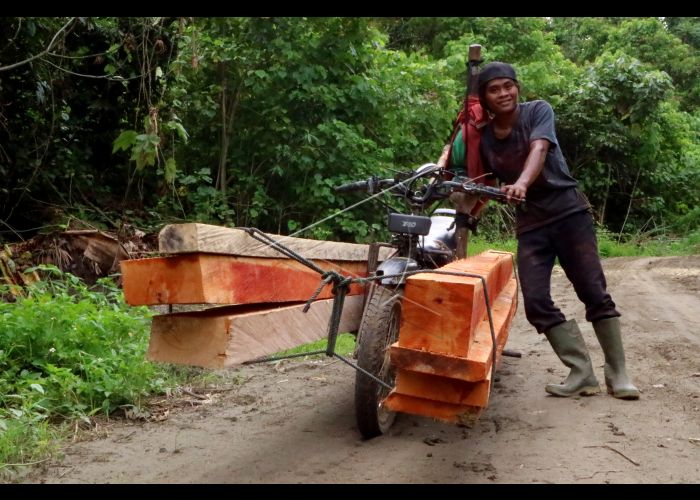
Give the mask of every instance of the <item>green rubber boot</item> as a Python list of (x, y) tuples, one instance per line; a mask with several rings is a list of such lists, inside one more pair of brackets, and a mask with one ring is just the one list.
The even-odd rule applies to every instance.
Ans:
[(544, 332), (552, 347), (559, 358), (571, 370), (565, 381), (561, 384), (547, 384), (545, 388), (546, 392), (555, 396), (566, 397), (581, 395), (588, 396), (600, 392), (599, 383), (595, 376), (587, 349), (579, 328), (575, 320), (569, 320), (554, 327)]
[(621, 335), (620, 323), (618, 317), (613, 317), (593, 322), (593, 326), (597, 337), (603, 351), (605, 359), (604, 374), (608, 393), (619, 399), (635, 400), (640, 398), (640, 392), (631, 382), (626, 372), (625, 359)]

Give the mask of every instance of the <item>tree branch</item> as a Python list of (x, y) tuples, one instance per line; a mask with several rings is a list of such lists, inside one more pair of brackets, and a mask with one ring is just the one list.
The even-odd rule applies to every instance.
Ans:
[(53, 37), (46, 49), (41, 52), (22, 61), (6, 66), (0, 66), (0, 71), (6, 71), (28, 63), (49, 53), (55, 42), (59, 34), (67, 28), (77, 18), (73, 17), (63, 26), (59, 29)]
[(80, 77), (98, 79), (104, 79), (112, 81), (123, 81), (132, 80), (138, 78), (140, 78), (144, 75), (138, 75), (131, 77), (125, 78), (120, 76), (100, 75), (93, 75), (77, 73), (62, 67), (52, 62), (47, 59), (43, 59), (43, 61), (52, 66), (63, 72), (74, 75)]

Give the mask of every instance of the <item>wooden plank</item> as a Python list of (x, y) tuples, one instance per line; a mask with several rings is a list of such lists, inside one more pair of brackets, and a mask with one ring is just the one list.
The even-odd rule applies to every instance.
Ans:
[[(408, 278), (402, 303), (403, 308), (399, 336), (399, 345), (413, 349), (464, 357), (468, 354), (475, 330), (486, 313), (486, 307), (484, 299), (483, 283), (481, 278), (424, 273), (420, 273)], [(506, 281), (501, 277), (510, 276), (507, 270), (512, 270), (511, 255), (507, 254), (486, 252), (477, 256), (456, 261), (439, 269), (460, 272), (484, 275), (491, 300), (497, 297)]]
[[(244, 230), (197, 223), (166, 225), (159, 233), (159, 252), (174, 254), (200, 252), (255, 257), (285, 258), (283, 254), (252, 237)], [(344, 261), (367, 261), (369, 245), (315, 240), (270, 234), (265, 234), (302, 256), (309, 259)], [(380, 248), (379, 261), (384, 260), (394, 251), (389, 248)]]
[[(303, 305), (299, 305), (260, 310), (261, 306), (234, 306), (211, 309), (205, 311), (162, 315), (153, 318), (149, 347), (147, 357), (153, 361), (189, 365), (216, 369), (232, 367), (244, 362), (321, 339), (326, 337), (333, 299), (315, 301), (307, 313), (302, 313)], [(361, 317), (363, 296), (355, 295), (345, 299), (339, 332), (357, 331)]]
[[(121, 262), (125, 301), (131, 305), (184, 304), (244, 304), (270, 302), (295, 302), (308, 300), (321, 283), (321, 275), (295, 260), (243, 257), (208, 254), (185, 254), (175, 256), (144, 259), (125, 260)], [(315, 261), (317, 265), (325, 270), (335, 270), (346, 276), (366, 276), (366, 262), (323, 262)], [(349, 294), (362, 294), (363, 286), (357, 283), (350, 286)], [(318, 298), (332, 298), (332, 286), (327, 285)]]
[[(500, 366), (502, 352), (508, 339), (511, 325), (517, 309), (518, 296), (516, 279), (512, 278), (492, 305), (492, 314), (494, 321), (494, 327), (496, 339), (496, 367)], [(474, 364), (482, 365), (481, 371), (484, 372), (492, 367), (492, 342), (488, 318), (484, 318), (478, 326), (469, 355)]]
[(489, 399), (491, 371), (484, 380), (471, 382), (406, 370), (398, 368), (397, 372), (395, 392), (399, 394), (430, 400), (444, 402), (459, 405), (466, 405), (478, 407), (486, 407)]
[(397, 393), (392, 391), (383, 403), (387, 409), (400, 412), (429, 417), (449, 423), (459, 424), (470, 426), (477, 420), (483, 410), (483, 407), (474, 407), (467, 405), (460, 405), (420, 398)]
[(417, 274), (408, 278), (402, 301), (402, 311), (399, 335), (399, 345), (414, 349), (466, 357), (469, 348), (470, 336), (480, 318), (478, 312), (483, 306), (483, 288), (480, 279), (434, 274)]
[[(492, 365), (492, 344), (488, 319), (484, 317), (477, 327), (471, 347), (466, 357), (462, 357), (408, 348), (397, 342), (392, 345), (390, 352), (392, 364), (397, 368), (473, 382), (485, 379)], [(506, 285), (492, 305), (492, 314), (497, 345), (497, 363), (507, 340), (511, 323), (517, 308), (517, 284), (515, 278), (511, 278), (510, 282)]]
[[(426, 274), (424, 279), (415, 280), (414, 291), (409, 294), (410, 278), (405, 291), (402, 316), (409, 317), (401, 325), (398, 342), (391, 346), (391, 360), (397, 371), (395, 388), (383, 402), (388, 409), (430, 417), (447, 422), (469, 424), (476, 420), (489, 401), (494, 352), (490, 324), (484, 300), (484, 286), (480, 278), (455, 277), (454, 281), (440, 275), (432, 275), (432, 287), (430, 275)], [(512, 274), (512, 255), (495, 252), (486, 252), (481, 255), (451, 263), (441, 269), (479, 274), (484, 277), (489, 294), (496, 346), (496, 367), (498, 367), (517, 305), (517, 283)], [(465, 319), (462, 313), (465, 303), (469, 309), (469, 317)]]
[(128, 253), (118, 239), (98, 230), (69, 230), (61, 234), (65, 237), (74, 238), (77, 247), (82, 250), (85, 257), (97, 263), (100, 267), (103, 273), (116, 268), (116, 264), (121, 261), (130, 258)]
[(489, 250), (475, 256), (455, 261), (443, 267), (442, 270), (448, 270), (478, 274), (483, 276), (487, 283), (487, 288), (490, 300), (494, 300), (506, 284), (513, 276), (513, 269), (512, 254), (504, 252), (498, 252)]

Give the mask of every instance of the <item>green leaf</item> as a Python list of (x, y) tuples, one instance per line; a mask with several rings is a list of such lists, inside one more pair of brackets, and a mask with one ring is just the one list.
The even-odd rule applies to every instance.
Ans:
[(42, 394), (45, 394), (44, 388), (39, 384), (35, 383), (31, 384), (30, 383), (30, 387), (36, 391)]
[(176, 173), (176, 162), (174, 158), (169, 158), (165, 164), (165, 179), (167, 183), (171, 184), (174, 182)]
[(136, 141), (137, 137), (137, 132), (133, 130), (126, 130), (121, 133), (113, 143), (113, 147), (112, 154), (120, 150), (128, 150), (133, 146)]
[(163, 71), (159, 65), (155, 70), (155, 75), (157, 79), (160, 79), (163, 75)]
[(170, 121), (166, 123), (166, 127), (177, 132), (178, 136), (186, 143), (188, 141), (189, 137), (188, 133), (182, 125), (182, 124), (176, 121)]

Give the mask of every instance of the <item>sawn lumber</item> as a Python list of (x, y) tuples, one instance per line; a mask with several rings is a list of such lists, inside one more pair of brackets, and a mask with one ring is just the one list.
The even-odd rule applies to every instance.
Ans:
[[(326, 337), (334, 299), (314, 301), (307, 313), (302, 312), (303, 304), (261, 310), (259, 305), (220, 307), (203, 311), (162, 315), (153, 317), (149, 348), (147, 356), (152, 361), (189, 365), (215, 369), (232, 367), (241, 363), (318, 340)], [(357, 295), (345, 298), (340, 324), (339, 332), (357, 331), (361, 317), (363, 296)]]
[[(252, 237), (243, 229), (232, 228), (196, 223), (166, 225), (159, 233), (159, 249), (160, 253), (176, 254), (201, 252), (253, 257), (285, 258), (279, 251)], [(369, 245), (316, 240), (264, 233), (269, 237), (305, 258), (338, 261), (368, 261)], [(380, 248), (379, 260), (385, 260), (394, 250), (389, 248)]]
[[(321, 284), (322, 276), (317, 272), (295, 260), (285, 259), (242, 257), (223, 255), (196, 253), (154, 258), (121, 261), (125, 301), (131, 305), (184, 304), (242, 304), (307, 301)], [(324, 270), (335, 270), (344, 276), (361, 277), (366, 275), (366, 262), (333, 262), (324, 260), (314, 262)], [(356, 283), (350, 286), (348, 295), (363, 293), (363, 285)], [(322, 291), (318, 298), (332, 297), (332, 285), (328, 284)]]

